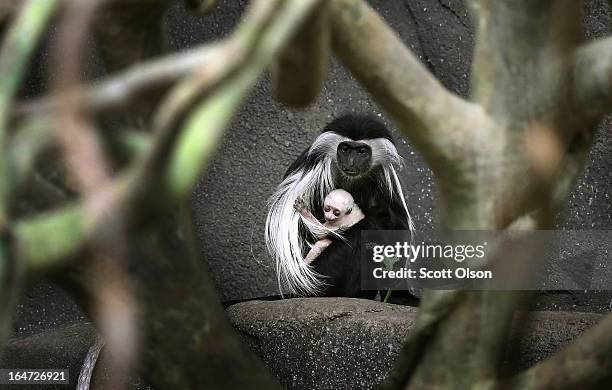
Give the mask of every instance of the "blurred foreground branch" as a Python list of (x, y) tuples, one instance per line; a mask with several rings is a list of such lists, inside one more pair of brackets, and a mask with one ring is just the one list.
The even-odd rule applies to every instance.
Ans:
[[(101, 296), (102, 289), (86, 287), (92, 267), (82, 259), (89, 251), (102, 252), (97, 244), (106, 237), (105, 245), (118, 245), (117, 232), (110, 235), (118, 225), (115, 217), (120, 215), (128, 233), (138, 233), (138, 238), (162, 234), (153, 226), (166, 224), (176, 204), (186, 199), (214, 151), (233, 114), (257, 79), (316, 6), (319, 1), (254, 1), (243, 23), (226, 43), (192, 52), (196, 54), (181, 63), (185, 65), (178, 73), (173, 59), (161, 60), (147, 68), (165, 85), (189, 72), (163, 101), (154, 120), (151, 143), (129, 168), (103, 185), (85, 176), (80, 181), (86, 197), (70, 206), (16, 221), (13, 230), (20, 260), (32, 276), (68, 265), (73, 276), (70, 286), (91, 314), (97, 296), (112, 310), (114, 292)], [(132, 273), (141, 292), (140, 301), (143, 318), (140, 333), (143, 339), (144, 365), (154, 384), (164, 388), (194, 388), (208, 384), (215, 387), (255, 385), (265, 388), (276, 388), (276, 382), (263, 368), (260, 361), (245, 351), (226, 322), (206, 270), (187, 253), (179, 262), (175, 256), (158, 254), (135, 266)], [(81, 139), (89, 125), (86, 118), (92, 101), (117, 104), (110, 95), (124, 99), (151, 82), (151, 73), (144, 75), (137, 70), (129, 71), (93, 89), (86, 89), (67, 78), (58, 95), (22, 111), (22, 119), (53, 117), (55, 111), (72, 118), (63, 125), (77, 126), (71, 136), (63, 139), (65, 145), (79, 146), (76, 151), (83, 151)], [(102, 167), (101, 159), (90, 153), (88, 159)], [(234, 375), (218, 375), (230, 366)], [(126, 79), (134, 89), (122, 88)], [(68, 77), (74, 77), (78, 72), (73, 67)], [(160, 311), (160, 307), (172, 308), (171, 312)], [(74, 164), (73, 171), (85, 168)], [(80, 98), (84, 96), (95, 96), (90, 100)], [(119, 94), (112, 86), (119, 86)], [(83, 162), (83, 156), (74, 160)], [(150, 279), (151, 271), (157, 275)]]
[(24, 3), (22, 8), (3, 40), (0, 49), (0, 198), (0, 344), (4, 343), (11, 317), (13, 302), (19, 291), (23, 271), (23, 267), (15, 257), (13, 232), (9, 230), (11, 225), (9, 214), (10, 203), (13, 186), (13, 179), (9, 163), (8, 117), (14, 99), (25, 72), (26, 66), (36, 47), (42, 34), (60, 1), (55, 0), (43, 1), (31, 0)]
[[(182, 77), (200, 68), (205, 69), (226, 50), (222, 48), (223, 44), (216, 44), (189, 50), (173, 55), (169, 55), (143, 64), (135, 65), (119, 74), (109, 77), (90, 86), (83, 87), (77, 92), (66, 91), (62, 94), (73, 94), (78, 96), (82, 109), (91, 112), (100, 112), (120, 109), (132, 103), (152, 91), (164, 90)], [(41, 98), (21, 104), (14, 112), (13, 119), (17, 120), (37, 116), (44, 117), (49, 115), (60, 104), (62, 96)]]

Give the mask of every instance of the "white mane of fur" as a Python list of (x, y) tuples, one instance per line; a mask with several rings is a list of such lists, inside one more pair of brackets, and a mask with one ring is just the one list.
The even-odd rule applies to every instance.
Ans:
[[(266, 219), (265, 232), (266, 245), (271, 255), (276, 260), (277, 275), (280, 292), (302, 295), (316, 295), (323, 284), (323, 276), (315, 272), (311, 266), (305, 263), (301, 250), (307, 243), (305, 238), (300, 235), (300, 223), (305, 223), (301, 216), (293, 207), (295, 201), (300, 195), (311, 211), (322, 207), (325, 196), (335, 189), (332, 174), (332, 164), (335, 163), (337, 146), (342, 142), (352, 140), (329, 130), (318, 136), (309, 149), (308, 156), (314, 153), (324, 156), (310, 169), (301, 168), (292, 173), (283, 180), (268, 202), (269, 211)], [(372, 151), (372, 164), (382, 166), (385, 181), (379, 184), (389, 192), (390, 199), (396, 197), (400, 199), (408, 217), (409, 229), (413, 231), (413, 223), (407, 208), (399, 179), (395, 170), (401, 168), (402, 159), (391, 141), (384, 138), (359, 140), (369, 145)], [(317, 187), (320, 196), (315, 200)], [(321, 224), (320, 228), (328, 230)]]

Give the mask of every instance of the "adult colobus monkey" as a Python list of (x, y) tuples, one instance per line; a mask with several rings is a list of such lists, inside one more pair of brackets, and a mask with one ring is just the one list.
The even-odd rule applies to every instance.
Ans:
[[(407, 209), (397, 171), (401, 165), (402, 160), (385, 125), (376, 119), (363, 115), (347, 114), (336, 119), (327, 125), (310, 147), (306, 149), (288, 169), (276, 192), (270, 198), (265, 230), (266, 243), (271, 254), (276, 261), (279, 286), (282, 292), (300, 295), (369, 296), (360, 290), (360, 231), (366, 229), (412, 229), (412, 221)], [(343, 189), (349, 192), (365, 214), (365, 218), (344, 232), (341, 237), (330, 237), (334, 242), (322, 252), (310, 266), (303, 260), (308, 250), (308, 243), (316, 241), (306, 228), (300, 215), (294, 208), (295, 200), (300, 197), (320, 222), (323, 216), (323, 203), (326, 195), (336, 189)]]

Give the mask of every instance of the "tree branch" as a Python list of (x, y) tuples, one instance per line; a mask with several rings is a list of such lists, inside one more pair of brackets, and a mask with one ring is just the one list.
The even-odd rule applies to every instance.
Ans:
[(0, 49), (0, 152), (3, 156), (0, 156), (0, 230), (4, 224), (7, 217), (8, 200), (11, 184), (10, 174), (6, 155), (9, 116), (13, 101), (30, 58), (37, 46), (40, 37), (46, 28), (49, 20), (61, 2), (57, 0), (41, 1), (32, 0), (27, 2), (7, 34)]
[[(85, 219), (99, 228), (91, 238), (90, 243), (92, 262), (88, 264), (99, 277), (94, 282), (94, 295), (96, 300), (93, 312), (89, 313), (106, 342), (106, 346), (113, 358), (108, 368), (110, 379), (109, 387), (122, 389), (134, 364), (138, 345), (136, 308), (132, 282), (124, 267), (123, 256), (126, 251), (125, 226), (120, 207), (115, 207), (112, 184), (111, 172), (94, 123), (89, 115), (82, 110), (78, 95), (68, 95), (57, 108), (55, 116), (55, 131), (70, 173), (75, 179), (84, 199), (86, 211), (90, 213)], [(99, 7), (105, 4), (108, 0), (92, 0), (85, 2), (72, 2), (63, 17), (58, 34), (58, 46), (53, 55), (52, 69), (57, 76), (53, 81), (52, 86), (56, 92), (73, 89), (80, 84), (87, 32)], [(103, 215), (104, 224), (95, 225)], [(72, 54), (72, 58), (65, 57), (68, 52)]]
[[(236, 53), (237, 64), (228, 65), (226, 56), (217, 59), (212, 67), (195, 72), (175, 88), (160, 111), (156, 124), (154, 144), (129, 173), (112, 187), (118, 189), (115, 213), (122, 215), (133, 223), (144, 216), (144, 211), (154, 212), (157, 218), (165, 210), (143, 206), (150, 198), (159, 203), (160, 198), (174, 205), (189, 194), (220, 139), (235, 110), (265, 68), (299, 26), (318, 1), (277, 1), (263, 0), (255, 3), (251, 12), (236, 33), (237, 46), (240, 50)], [(148, 288), (163, 293), (146, 295), (144, 309), (152, 324), (145, 322), (147, 339), (146, 361), (153, 365), (151, 371), (157, 384), (165, 388), (193, 388), (208, 382), (214, 387), (226, 387), (219, 383), (253, 381), (255, 387), (276, 388), (274, 381), (251, 355), (245, 355), (231, 331), (225, 328), (218, 303), (213, 301), (214, 292), (203, 271), (191, 261), (178, 262), (151, 258), (139, 274)], [(16, 231), (27, 264), (33, 265), (26, 256), (40, 256), (44, 268), (50, 263), (40, 250), (48, 245), (62, 249), (52, 255), (59, 260), (75, 253), (85, 245), (105, 221), (100, 221), (92, 225), (78, 225), (91, 222), (91, 218), (80, 218), (85, 212), (82, 205), (72, 209), (72, 214), (59, 213), (50, 218), (19, 225)], [(209, 374), (218, 368), (212, 355), (222, 362), (229, 361), (241, 373), (234, 378), (221, 378)], [(44, 242), (44, 229), (55, 229), (55, 237), (62, 237), (59, 243)], [(160, 302), (174, 305), (172, 316), (157, 310)], [(177, 323), (181, 323), (181, 331), (167, 337), (168, 329), (174, 329)], [(154, 281), (146, 277), (153, 272), (163, 276)], [(194, 292), (188, 299), (184, 297), (184, 286)], [(25, 251), (33, 247), (39, 248), (35, 253)], [(186, 346), (177, 352), (176, 343)], [(173, 169), (180, 170), (178, 181), (173, 181), (178, 172)], [(43, 239), (36, 244), (27, 240)], [(174, 372), (171, 377), (162, 372)], [(180, 286), (176, 286), (176, 280), (181, 280)]]
[(97, 40), (98, 46), (103, 57), (108, 71), (113, 72), (139, 62), (148, 57), (160, 54), (164, 46), (163, 32), (161, 28), (163, 13), (171, 5), (172, 0), (109, 0), (97, 13), (92, 24), (92, 28)]
[(14, 253), (14, 244), (12, 235), (8, 231), (8, 216), (9, 202), (13, 186), (7, 153), (8, 141), (8, 119), (11, 107), (29, 60), (37, 46), (41, 35), (60, 1), (55, 0), (43, 1), (31, 0), (24, 4), (21, 11), (8, 32), (0, 48), (0, 346), (4, 341), (7, 333), (11, 310), (19, 289), (23, 268)]
[(419, 313), (416, 324), (402, 344), (402, 347), (398, 357), (394, 364), (393, 368), (381, 386), (382, 390), (393, 390), (405, 388), (416, 367), (419, 363), (423, 352), (431, 338), (435, 334), (437, 325), (461, 302), (461, 298), (465, 295), (460, 291), (426, 290), (422, 293), (428, 298), (423, 300), (419, 308)]
[[(177, 199), (184, 199), (191, 191), (201, 171), (212, 154), (235, 110), (265, 68), (319, 0), (302, 1), (277, 1), (263, 0), (255, 3), (254, 11), (237, 32), (237, 39), (246, 45), (238, 45), (247, 53), (235, 53), (237, 58), (245, 58), (238, 67), (215, 67), (194, 73), (175, 89), (168, 100), (171, 110), (164, 106), (158, 120), (159, 131), (153, 145), (127, 177), (123, 177), (111, 187), (118, 189), (115, 213), (123, 215), (130, 222), (134, 223), (145, 215), (142, 211), (146, 208), (151, 218), (151, 210), (142, 205), (150, 199), (159, 202), (160, 198), (174, 204)], [(255, 387), (276, 388), (276, 383), (256, 358), (246, 352), (222, 319), (222, 313), (205, 272), (191, 261), (177, 262), (170, 256), (162, 259), (150, 258), (145, 267), (140, 261), (142, 271), (137, 273), (150, 291), (158, 291), (163, 293), (145, 295), (144, 309), (146, 321), (146, 361), (151, 364), (155, 382), (164, 388), (192, 388), (207, 383), (214, 387), (225, 388), (228, 383), (244, 385), (246, 381), (252, 382)], [(16, 226), (15, 231), (22, 262), (35, 271), (64, 263), (66, 259), (82, 250), (105, 224), (103, 220), (93, 221), (82, 204), (21, 222)], [(210, 374), (220, 369), (217, 362), (229, 362), (238, 374), (230, 378)], [(158, 310), (159, 304), (173, 307), (172, 316)], [(153, 208), (154, 216), (159, 217), (167, 208)], [(176, 329), (177, 323), (181, 323), (181, 332), (174, 332), (168, 337), (168, 329)], [(184, 298), (184, 287), (193, 292), (188, 299)], [(157, 273), (164, 276), (152, 281), (149, 275)], [(186, 101), (180, 98), (185, 91), (189, 92)], [(170, 186), (169, 190), (153, 192), (149, 189), (165, 189)], [(177, 352), (176, 344), (187, 346)], [(215, 62), (226, 64), (222, 57)], [(173, 372), (172, 376), (164, 375), (163, 372)], [(181, 280), (180, 286), (176, 286), (176, 280)]]
[(439, 81), (425, 68), (381, 17), (362, 0), (335, 0), (331, 3), (332, 41), (334, 50), (347, 67), (374, 97), (377, 102), (395, 121), (401, 130), (423, 154), (434, 171), (441, 171), (448, 167), (448, 161), (454, 162), (457, 158), (457, 150), (465, 139), (470, 139), (471, 132), (480, 127), (486, 118), (480, 106), (468, 102), (445, 89)]
[(612, 112), (612, 37), (607, 37), (584, 45), (576, 50), (574, 72), (576, 98), (589, 119), (598, 120), (605, 115)]
[[(136, 65), (116, 75), (95, 83), (91, 86), (82, 87), (79, 97), (83, 110), (94, 111), (104, 111), (122, 108), (152, 91), (165, 89), (182, 77), (199, 68), (206, 68), (225, 50), (227, 45), (221, 44), (208, 45), (186, 51), (176, 55), (170, 55), (144, 64)], [(45, 97), (21, 104), (15, 111), (13, 115), (13, 121), (35, 115), (40, 116), (50, 114), (62, 100), (62, 96), (57, 97)], [(67, 91), (63, 95), (75, 92)]]
[(17, 189), (26, 182), (31, 173), (37, 158), (46, 150), (51, 148), (55, 141), (52, 130), (51, 132), (47, 123), (39, 120), (32, 120), (25, 123), (24, 127), (19, 129), (12, 138), (8, 152), (8, 156), (10, 167), (12, 174), (12, 180)]
[[(87, 196), (93, 194), (110, 182), (110, 175), (107, 162), (99, 142), (98, 135), (89, 115), (85, 114), (81, 108), (81, 101), (78, 94), (66, 94), (56, 109), (54, 117), (56, 135), (64, 153), (64, 157), (71, 174), (76, 180), (80, 190)], [(58, 37), (58, 47), (52, 58), (52, 72), (58, 76), (53, 79), (52, 87), (54, 91), (75, 90), (75, 86), (80, 85), (81, 66), (86, 38), (86, 33), (96, 11), (106, 0), (94, 0), (85, 2), (74, 2), (68, 8), (59, 28)], [(69, 58), (64, 54), (71, 51), (73, 58)]]
[(281, 54), (271, 67), (273, 92), (278, 100), (290, 106), (297, 108), (305, 107), (315, 99), (322, 89), (328, 70), (330, 41), (328, 4), (324, 3), (312, 13), (292, 40), (283, 50)]
[(0, 3), (0, 30), (4, 24), (13, 17), (13, 15), (17, 13), (17, 10), (21, 7), (24, 2), (23, 0), (5, 0)]

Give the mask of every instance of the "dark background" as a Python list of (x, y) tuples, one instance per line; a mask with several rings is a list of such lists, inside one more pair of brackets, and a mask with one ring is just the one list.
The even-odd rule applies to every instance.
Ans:
[[(199, 253), (208, 265), (222, 300), (238, 300), (277, 294), (275, 268), (265, 249), (263, 237), (267, 198), (272, 194), (287, 167), (316, 136), (322, 127), (337, 115), (348, 111), (372, 113), (393, 127), (375, 103), (335, 58), (331, 64), (324, 90), (313, 105), (304, 111), (289, 110), (273, 100), (268, 75), (264, 75), (235, 117), (210, 167), (199, 183), (193, 197), (194, 221), (197, 232)], [(465, 8), (461, 0), (379, 0), (369, 2), (398, 33), (402, 39), (447, 88), (463, 96), (468, 94), (473, 31)], [(559, 221), (559, 227), (567, 229), (610, 229), (612, 225), (610, 197), (612, 190), (612, 121), (609, 117), (601, 126), (584, 171)], [(189, 15), (180, 0), (168, 11), (165, 21), (168, 33), (168, 42), (170, 50), (179, 50), (226, 36), (234, 29), (244, 10), (246, 1), (222, 0), (206, 18)], [(22, 335), (84, 319), (81, 313), (62, 290), (48, 283), (40, 283), (25, 291), (15, 317), (15, 334)], [(416, 223), (417, 229), (436, 223), (436, 186), (431, 173), (417, 152), (404, 139), (397, 137), (397, 146), (406, 163), (401, 173), (407, 203)], [(606, 292), (553, 292), (540, 297), (536, 307), (570, 310), (603, 311), (612, 307), (611, 293)], [(587, 1), (585, 33), (589, 39), (610, 34), (610, 11), (605, 0)], [(28, 84), (28, 94), (33, 95), (45, 87), (47, 51), (42, 51)], [(103, 65), (94, 57), (91, 62), (98, 73), (103, 73)]]

